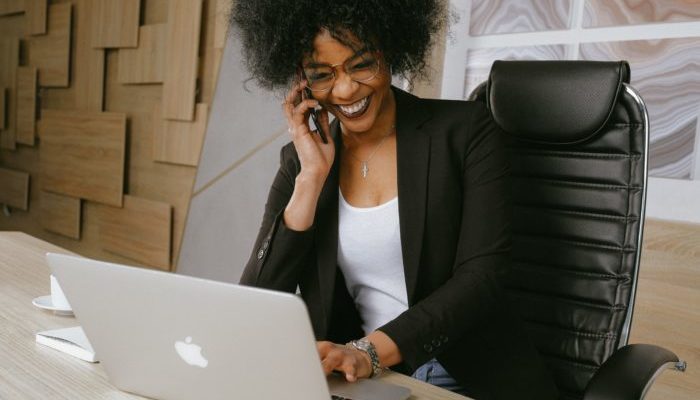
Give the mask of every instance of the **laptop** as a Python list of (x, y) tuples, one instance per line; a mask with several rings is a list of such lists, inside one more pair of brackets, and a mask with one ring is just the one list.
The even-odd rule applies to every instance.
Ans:
[(411, 395), (407, 388), (367, 379), (354, 383), (348, 383), (338, 376), (325, 377), (320, 364), (313, 332), (305, 305), (301, 298), (295, 295), (140, 268), (131, 267), (72, 256), (47, 253), (47, 260), (52, 272), (59, 282), (111, 382), (120, 390), (160, 400), (211, 399), (277, 399), (328, 400), (333, 398), (351, 398), (355, 400), (405, 400)]

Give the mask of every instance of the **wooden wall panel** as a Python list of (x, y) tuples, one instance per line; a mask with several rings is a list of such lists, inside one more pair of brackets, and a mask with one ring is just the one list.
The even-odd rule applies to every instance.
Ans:
[(167, 120), (162, 118), (159, 106), (156, 106), (153, 114), (154, 118), (154, 144), (153, 148), (154, 152), (154, 160), (158, 161), (184, 165), (197, 166), (205, 134), (208, 114), (208, 104), (199, 103), (196, 107), (196, 113), (194, 122)]
[(172, 207), (166, 203), (125, 195), (124, 199), (123, 208), (101, 206), (99, 212), (100, 240), (104, 249), (152, 266), (167, 270), (170, 266), (172, 215)]
[(92, 47), (102, 48), (137, 47), (138, 43), (139, 25), (140, 0), (93, 0), (92, 17), (93, 21), (92, 28)]
[(49, 6), (48, 12), (47, 35), (34, 36), (29, 39), (29, 65), (37, 67), (39, 71), (38, 81), (40, 86), (49, 87), (69, 87), (69, 79), (71, 24), (72, 12), (71, 3), (62, 3)]
[(134, 49), (123, 49), (119, 50), (119, 75), (118, 79), (120, 83), (128, 84), (149, 83), (162, 83), (163, 79), (165, 64), (165, 60), (166, 30), (167, 24), (154, 24), (140, 27), (139, 34), (139, 46)]
[(80, 240), (81, 210), (81, 199), (62, 195), (45, 191), (42, 191), (40, 201), (41, 219), (40, 217), (42, 227), (48, 231), (60, 234), (73, 239)]
[[(95, 0), (49, 0), (50, 6), (71, 3), (70, 78), (69, 87), (57, 89), (40, 89), (41, 110), (107, 111), (125, 113), (127, 117), (127, 139), (124, 190), (130, 195), (164, 202), (172, 206), (172, 220), (171, 265), (175, 262), (186, 219), (191, 190), (197, 171), (195, 167), (153, 161), (154, 132), (152, 111), (155, 105), (162, 102), (163, 86), (151, 84), (123, 84), (119, 82), (119, 53), (123, 50), (97, 49), (92, 47), (92, 10)], [(102, 204), (92, 201), (81, 201), (80, 241), (45, 230), (41, 223), (41, 203), (42, 189), (40, 153), (44, 141), (36, 140), (35, 147), (18, 146), (18, 151), (0, 149), (0, 166), (30, 173), (30, 207), (28, 212), (15, 212), (9, 219), (0, 215), (0, 230), (18, 230), (54, 243), (87, 257), (120, 263), (139, 265), (143, 264), (102, 248), (99, 235), (98, 215)], [(214, 72), (221, 49), (213, 49), (214, 35), (213, 0), (203, 2), (199, 48), (199, 65), (197, 69), (197, 91), (195, 103), (211, 104), (216, 82)], [(33, 66), (29, 63), (34, 40), (45, 36), (27, 36), (24, 13), (0, 17), (0, 42), (7, 38), (22, 40), (21, 66)], [(169, 0), (141, 0), (140, 23), (144, 25), (164, 24), (168, 22)], [(36, 126), (37, 138), (41, 138), (41, 121)], [(0, 65), (7, 58), (0, 56)], [(52, 30), (47, 24), (48, 36)], [(37, 117), (41, 118), (41, 114), (37, 108)]]
[(214, 36), (213, 47), (216, 49), (223, 49), (225, 45), (228, 28), (228, 21), (229, 11), (232, 3), (228, 0), (215, 0), (215, 7)]
[(169, 7), (167, 30), (166, 63), (162, 100), (162, 109), (164, 118), (170, 119), (192, 121), (194, 116), (195, 97), (198, 59), (199, 40), (202, 10), (202, 0), (171, 0)]
[(36, 101), (37, 79), (37, 69), (33, 67), (19, 67), (17, 71), (16, 95), (17, 97), (17, 115), (16, 142), (32, 146), (35, 142)]
[(47, 22), (48, 0), (27, 0), (25, 6), (26, 6), (25, 15), (25, 35), (36, 35), (45, 34), (47, 29)]
[(0, 131), (0, 148), (14, 150), (16, 147), (16, 95), (15, 91), (16, 79), (16, 73), (19, 62), (20, 47), (18, 38), (0, 38), (0, 88), (6, 88), (5, 99), (5, 128)]
[[(0, 16), (15, 14), (19, 13), (23, 13), (25, 9), (25, 0), (5, 0), (0, 0)], [(34, 1), (32, 0), (26, 0), (27, 1)]]
[(0, 86), (0, 131), (4, 130), (6, 125), (6, 103), (7, 89), (3, 87)]
[(43, 110), (41, 119), (38, 123), (38, 131), (41, 142), (39, 148), (42, 189), (58, 193), (121, 207), (123, 190), (126, 134), (126, 114), (103, 112)]
[(23, 210), (28, 210), (29, 196), (29, 183), (30, 177), (29, 173), (0, 167), (0, 204), (3, 204)]
[(93, 111), (103, 111), (104, 101), (105, 57), (105, 50), (93, 48), (91, 44), (92, 26), (95, 22), (92, 17), (92, 10), (96, 3), (92, 0), (78, 0), (75, 7), (80, 7), (80, 11), (77, 15), (74, 44), (76, 47), (75, 51), (73, 85), (74, 89), (75, 108)]
[[(211, 74), (214, 76), (213, 83), (218, 80), (219, 69), (223, 55), (225, 45), (228, 34), (228, 20), (230, 8), (232, 3), (228, 0), (217, 0), (214, 6), (209, 5), (213, 10), (209, 10), (209, 18), (214, 19), (213, 34), (213, 44), (214, 52), (206, 54), (201, 64), (206, 74)], [(208, 81), (204, 81), (199, 91), (203, 98), (209, 96), (209, 91), (213, 92), (213, 88), (207, 85)]]

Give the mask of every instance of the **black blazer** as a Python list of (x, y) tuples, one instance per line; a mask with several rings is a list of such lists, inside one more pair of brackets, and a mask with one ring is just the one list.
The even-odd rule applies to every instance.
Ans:
[[(397, 170), (400, 232), (409, 309), (379, 329), (393, 339), (402, 353), (403, 363), (393, 368), (408, 374), (430, 359), (436, 358), (473, 397), (479, 399), (544, 399), (556, 397), (556, 389), (540, 358), (524, 334), (519, 322), (508, 313), (500, 283), (509, 266), (509, 202), (507, 184), (508, 168), (500, 132), (482, 103), (421, 99), (392, 86), (396, 98)], [(290, 230), (283, 224), (283, 213), (293, 191), (300, 164), (292, 142), (282, 148), (280, 166), (271, 188), (254, 250), (241, 278), (242, 284), (294, 293), (298, 287), (306, 303), (317, 339), (343, 343), (363, 336), (360, 317), (346, 288), (342, 273), (337, 265), (339, 160), (342, 149), (338, 120), (330, 126), (336, 146), (335, 162), (320, 195), (314, 225), (304, 233)]]

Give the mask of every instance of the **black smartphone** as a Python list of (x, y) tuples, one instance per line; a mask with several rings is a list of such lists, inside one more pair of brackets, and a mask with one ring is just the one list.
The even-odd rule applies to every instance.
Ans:
[[(313, 121), (319, 135), (323, 143), (326, 144), (328, 143), (325, 132), (324, 132), (319, 120), (317, 109), (313, 108), (310, 111), (311, 117)], [(307, 98), (313, 98), (312, 91), (306, 87), (302, 90)]]
[[(316, 130), (324, 144), (327, 144), (328, 142), (326, 135), (320, 123), (319, 117), (316, 109), (312, 108), (310, 111), (311, 117), (313, 122), (316, 127)], [(314, 99), (311, 91), (307, 86), (302, 90), (302, 101), (306, 98)], [(298, 77), (300, 81), (305, 77), (303, 72), (303, 68), (299, 66), (298, 73)]]

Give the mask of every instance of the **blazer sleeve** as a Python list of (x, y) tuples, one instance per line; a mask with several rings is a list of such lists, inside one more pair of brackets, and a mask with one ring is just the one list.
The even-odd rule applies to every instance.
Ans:
[(452, 276), (442, 286), (379, 329), (390, 337), (397, 345), (402, 355), (403, 365), (412, 371), (427, 361), (438, 356), (460, 340), (464, 334), (497, 315), (502, 294), (499, 279), (500, 272), (508, 265), (510, 246), (509, 223), (509, 199), (506, 179), (509, 171), (501, 131), (492, 119), (489, 112), (480, 102), (476, 104), (471, 122), (468, 127), (471, 140), (467, 141), (462, 176), (463, 201), (460, 232)]
[(257, 287), (294, 293), (297, 287), (300, 275), (306, 263), (306, 257), (312, 247), (314, 226), (304, 231), (296, 231), (286, 227), (283, 216), (285, 209), (294, 190), (294, 182), (299, 169), (298, 163), (291, 154), (294, 150), (293, 145), (289, 144), (280, 151), (280, 165), (270, 189), (265, 207), (262, 223), (251, 254), (240, 280), (240, 284)]

